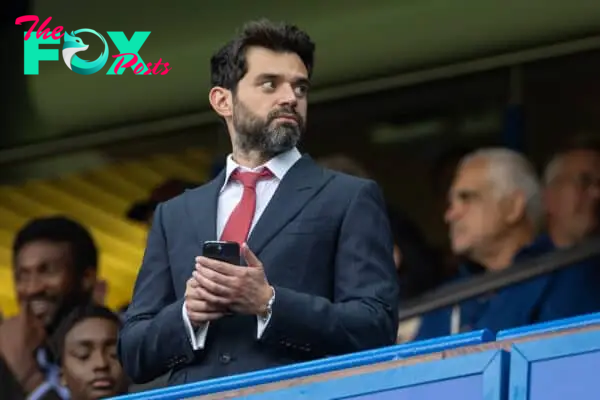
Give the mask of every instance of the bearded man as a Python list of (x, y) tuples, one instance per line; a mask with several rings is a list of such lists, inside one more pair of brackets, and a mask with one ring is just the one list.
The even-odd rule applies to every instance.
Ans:
[[(248, 23), (237, 37), (220, 49), (211, 59), (212, 88), (209, 94), (210, 104), (226, 125), (233, 146), (225, 168), (214, 180), (157, 206), (144, 258), (119, 342), (119, 354), (125, 372), (139, 384), (171, 371), (169, 385), (220, 377), (395, 344), (397, 326), (398, 290), (393, 254), (393, 241), (381, 191), (375, 182), (320, 168), (309, 156), (300, 154), (297, 146), (306, 126), (307, 100), (313, 66), (315, 46), (307, 34), (294, 26), (261, 20)], [(243, 267), (202, 257), (202, 244), (213, 239), (240, 243)]]

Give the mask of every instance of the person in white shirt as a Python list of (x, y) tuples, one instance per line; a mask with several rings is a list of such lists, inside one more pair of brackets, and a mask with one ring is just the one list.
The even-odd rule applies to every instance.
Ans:
[[(157, 206), (144, 258), (120, 335), (118, 351), (124, 370), (136, 383), (143, 383), (171, 370), (169, 386), (395, 344), (398, 304), (398, 287), (393, 257), (393, 241), (381, 191), (375, 182), (322, 168), (296, 148), (306, 125), (307, 98), (314, 61), (314, 45), (306, 33), (293, 26), (262, 21), (248, 23), (239, 35), (216, 53), (211, 60), (212, 86), (209, 96), (211, 105), (227, 126), (233, 146), (226, 167), (213, 181)], [(240, 244), (244, 267), (202, 257), (203, 242), (212, 240), (236, 241)]]

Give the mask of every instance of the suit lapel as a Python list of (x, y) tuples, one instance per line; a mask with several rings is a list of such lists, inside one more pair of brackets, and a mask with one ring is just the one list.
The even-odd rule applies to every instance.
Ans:
[(204, 241), (211, 240), (217, 240), (216, 226), (218, 201), (219, 194), (224, 182), (225, 176), (225, 169), (217, 177), (204, 186), (187, 191), (186, 206), (188, 216), (193, 223), (197, 234), (199, 247)]
[(296, 162), (283, 178), (271, 200), (252, 231), (247, 243), (254, 253), (258, 254), (271, 239), (292, 219), (300, 212), (305, 204), (320, 190), (330, 177), (324, 173), (323, 169), (317, 166), (309, 156), (305, 155)]

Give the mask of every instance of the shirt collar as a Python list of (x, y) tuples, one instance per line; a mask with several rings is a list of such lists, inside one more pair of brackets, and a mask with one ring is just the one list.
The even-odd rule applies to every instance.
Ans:
[(294, 148), (282, 153), (271, 159), (266, 163), (255, 168), (249, 168), (241, 166), (234, 161), (231, 153), (227, 158), (226, 165), (226, 174), (223, 186), (222, 185), (221, 192), (228, 183), (232, 173), (238, 168), (244, 171), (249, 171), (256, 172), (261, 170), (266, 167), (270, 170), (277, 179), (281, 181), (290, 168), (301, 158), (301, 154), (295, 146)]
[(60, 368), (50, 360), (51, 353), (43, 348), (39, 348), (36, 352), (36, 359), (39, 366), (43, 371), (45, 375), (45, 382), (34, 391), (27, 399), (34, 400), (45, 398), (48, 391), (53, 390), (58, 394), (60, 399), (70, 399), (69, 390), (60, 384)]
[[(542, 234), (534, 239), (530, 244), (523, 247), (513, 256), (513, 264), (529, 258), (533, 258), (549, 252), (555, 250), (555, 247), (548, 235)], [(471, 261), (465, 261), (460, 267), (460, 275), (475, 275), (486, 271), (484, 267)]]

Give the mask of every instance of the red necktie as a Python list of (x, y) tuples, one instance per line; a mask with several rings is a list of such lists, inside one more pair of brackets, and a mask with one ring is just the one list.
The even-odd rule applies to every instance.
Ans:
[(271, 171), (266, 168), (259, 172), (243, 172), (236, 170), (231, 174), (231, 179), (238, 181), (243, 184), (244, 188), (242, 198), (232, 212), (225, 226), (221, 236), (221, 241), (232, 241), (241, 244), (246, 241), (254, 217), (256, 206), (256, 185), (259, 180), (272, 177)]

